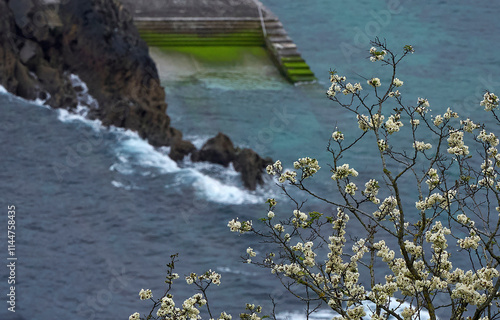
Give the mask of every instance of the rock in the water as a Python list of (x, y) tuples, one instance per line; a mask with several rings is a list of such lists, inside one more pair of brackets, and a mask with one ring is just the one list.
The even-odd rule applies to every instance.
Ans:
[(227, 167), (234, 159), (236, 154), (236, 151), (230, 138), (222, 133), (219, 132), (215, 137), (208, 140), (197, 153), (193, 153), (192, 160), (195, 161), (206, 161), (214, 163), (220, 164)]
[(181, 141), (176, 141), (171, 147), (171, 149), (169, 155), (170, 158), (176, 161), (180, 161), (184, 159), (184, 157), (196, 151), (196, 147), (189, 141), (183, 140), (179, 140)]
[(269, 159), (262, 159), (256, 152), (251, 149), (246, 148), (238, 152), (234, 161), (234, 167), (236, 171), (241, 172), (243, 182), (246, 188), (251, 190), (255, 190), (258, 184), (263, 184), (263, 179), (262, 175), (265, 168), (268, 164), (273, 162)]
[(263, 180), (262, 176), (264, 169), (271, 161), (270, 159), (263, 159), (253, 150), (246, 148), (242, 150), (236, 149), (229, 137), (219, 132), (215, 137), (208, 140), (199, 151), (193, 152), (191, 159), (194, 161), (206, 161), (227, 166), (232, 162), (236, 171), (240, 172), (245, 187), (251, 190), (255, 190), (258, 184), (262, 184)]

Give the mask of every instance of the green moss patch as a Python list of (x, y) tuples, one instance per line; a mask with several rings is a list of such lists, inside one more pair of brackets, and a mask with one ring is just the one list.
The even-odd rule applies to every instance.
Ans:
[(227, 63), (241, 61), (245, 55), (250, 54), (258, 57), (267, 58), (267, 52), (265, 48), (261, 47), (252, 47), (230, 46), (177, 46), (173, 47), (163, 46), (159, 47), (162, 51), (169, 52), (178, 52), (186, 54), (191, 54), (198, 61), (210, 63)]

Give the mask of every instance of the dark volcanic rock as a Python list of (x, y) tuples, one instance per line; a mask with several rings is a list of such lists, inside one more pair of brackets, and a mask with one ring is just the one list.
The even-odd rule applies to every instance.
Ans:
[(91, 117), (101, 119), (104, 124), (128, 128), (137, 132), (155, 146), (168, 145), (182, 138), (181, 132), (170, 127), (170, 120), (166, 113), (165, 93), (160, 83), (156, 67), (149, 55), (147, 46), (141, 39), (128, 11), (117, 0), (72, 0), (48, 4), (43, 0), (0, 0), (0, 83), (10, 92), (28, 99), (39, 97), (40, 92), (47, 92), (51, 98), (46, 102), (53, 107), (71, 109), (77, 106), (77, 93), (70, 80), (70, 74), (77, 74), (87, 85), (90, 93), (99, 103), (100, 107), (91, 110)]
[(180, 161), (184, 159), (184, 157), (196, 151), (196, 147), (189, 141), (183, 140), (177, 140), (172, 146), (169, 155), (169, 157), (176, 161)]
[(206, 161), (223, 165), (224, 166), (228, 166), (230, 162), (234, 160), (236, 153), (235, 149), (232, 142), (229, 137), (219, 132), (215, 137), (210, 139), (204, 144), (200, 150), (192, 155), (192, 161)]
[(272, 163), (272, 159), (262, 159), (256, 152), (251, 149), (246, 148), (238, 152), (234, 161), (234, 167), (236, 171), (241, 172), (243, 182), (246, 188), (252, 190), (256, 189), (257, 184), (263, 184), (263, 179), (262, 174), (264, 169), (267, 165)]
[(219, 132), (215, 137), (208, 140), (199, 151), (192, 153), (191, 159), (194, 161), (206, 161), (227, 166), (232, 162), (236, 171), (240, 172), (245, 187), (251, 190), (255, 190), (258, 184), (262, 184), (263, 182), (262, 174), (265, 167), (272, 161), (269, 159), (263, 159), (254, 151), (248, 148), (241, 150), (234, 147), (232, 142), (229, 137)]

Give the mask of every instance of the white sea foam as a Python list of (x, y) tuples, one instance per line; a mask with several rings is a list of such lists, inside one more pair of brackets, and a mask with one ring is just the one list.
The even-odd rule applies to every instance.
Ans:
[(9, 92), (5, 89), (6, 88), (0, 85), (0, 93), (3, 94), (7, 93)]
[(208, 200), (212, 202), (227, 204), (253, 204), (261, 202), (263, 197), (257, 195), (247, 190), (239, 188), (240, 187), (225, 184), (216, 179), (192, 169), (188, 169), (191, 173), (195, 180), (193, 184), (194, 188)]
[(87, 107), (79, 105), (75, 110), (69, 111), (65, 109), (57, 109), (58, 118), (60, 121), (65, 123), (80, 122), (85, 124), (92, 128), (95, 132), (99, 132), (102, 130), (106, 130), (101, 121), (97, 119), (95, 120), (91, 120), (86, 117), (89, 111)]
[(123, 135), (116, 150), (119, 162), (123, 167), (133, 168), (131, 167), (136, 166), (143, 168), (157, 168), (161, 174), (176, 172), (180, 170), (175, 161), (174, 161), (167, 155), (157, 150), (146, 141), (140, 137), (137, 133), (128, 130), (122, 133)]
[[(332, 310), (322, 309), (315, 312), (309, 316), (309, 319), (316, 320), (330, 320), (334, 317), (340, 315)], [(277, 320), (306, 320), (306, 316), (305, 313), (296, 311), (292, 312), (282, 312), (277, 314)], [(406, 308), (410, 306), (410, 304), (406, 302), (401, 303), (396, 301), (395, 299), (391, 299), (390, 303), (389, 308), (399, 314)], [(365, 302), (363, 305), (366, 316), (362, 317), (363, 320), (367, 319), (371, 319), (371, 317), (376, 308), (372, 302)], [(427, 311), (421, 311), (419, 315), (414, 315), (411, 320), (429, 320), (430, 317)], [(387, 319), (390, 320), (396, 320), (392, 316)]]

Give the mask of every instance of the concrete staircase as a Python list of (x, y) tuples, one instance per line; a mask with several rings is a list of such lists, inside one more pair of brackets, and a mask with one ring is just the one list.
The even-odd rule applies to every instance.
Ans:
[(146, 17), (135, 17), (135, 23), (139, 30), (143, 39), (151, 46), (165, 48), (179, 46), (189, 47), (194, 46), (231, 46), (266, 47), (272, 58), (282, 74), (292, 83), (316, 81), (314, 75), (298, 51), (296, 46), (288, 35), (279, 19), (267, 14), (265, 18), (225, 17), (193, 17), (168, 17), (164, 18)]

